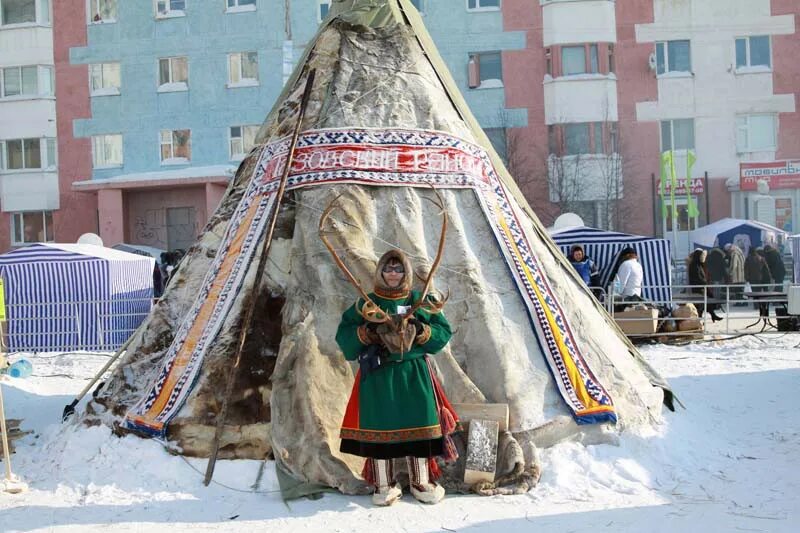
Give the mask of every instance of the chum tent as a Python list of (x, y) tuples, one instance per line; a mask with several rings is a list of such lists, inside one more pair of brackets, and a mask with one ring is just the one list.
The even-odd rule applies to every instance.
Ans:
[(730, 243), (734, 243), (742, 249), (747, 256), (751, 246), (762, 247), (767, 244), (780, 245), (788, 235), (785, 231), (766, 223), (750, 220), (731, 218), (725, 218), (694, 230), (691, 232), (690, 239), (694, 246), (706, 249), (717, 247), (721, 248)]
[(636, 250), (644, 273), (643, 297), (656, 302), (671, 302), (671, 249), (669, 240), (610, 231), (584, 226), (565, 228), (551, 231), (551, 236), (564, 254), (568, 255), (571, 247), (576, 244), (584, 245), (585, 253), (597, 264), (600, 274), (601, 286), (607, 290), (612, 285), (621, 250), (630, 246)]
[[(455, 331), (448, 345), (429, 360), (453, 403), (507, 403), (510, 429), (500, 435), (496, 471), (521, 493), (538, 481), (537, 449), (571, 437), (608, 443), (608, 432), (657, 424), (668, 388), (589, 293), (538, 221), (466, 104), (410, 0), (335, 0), (327, 17), (303, 54), (206, 228), (184, 257), (164, 294), (132, 341), (118, 366), (86, 408), (85, 422), (110, 424), (121, 432), (169, 440), (183, 455), (211, 455), (217, 423), (222, 422), (219, 458), (275, 458), (279, 470), (309, 491), (320, 485), (362, 495), (371, 490), (361, 475), (365, 459), (339, 451), (340, 427), (355, 377), (354, 366), (345, 361), (334, 337), (343, 313), (359, 295), (320, 241), (320, 219), (327, 206), (336, 207), (325, 234), (360, 284), (370, 292), (378, 258), (390, 249), (401, 248), (423, 276), (435, 261), (445, 212), (449, 220), (443, 260), (432, 281), (452, 296), (443, 310)], [(464, 491), (464, 453), (458, 463), (442, 466), (444, 488)], [(237, 373), (233, 364), (242, 327), (250, 328)], [(287, 195), (278, 209), (277, 192), (284, 172), (288, 172)], [(268, 262), (258, 259), (274, 222)], [(250, 324), (242, 325), (251, 298), (257, 309)], [(288, 157), (295, 127), (300, 131), (293, 160)], [(257, 264), (266, 264), (265, 278), (256, 282)], [(302, 105), (305, 88), (311, 89), (307, 107)], [(228, 405), (226, 417), (219, 417), (222, 404)]]
[(26, 351), (115, 350), (133, 333), (150, 310), (153, 294), (153, 259), (94, 245), (39, 243), (14, 250), (0, 256), (0, 275), (4, 280), (7, 311), (7, 342), (9, 351)]

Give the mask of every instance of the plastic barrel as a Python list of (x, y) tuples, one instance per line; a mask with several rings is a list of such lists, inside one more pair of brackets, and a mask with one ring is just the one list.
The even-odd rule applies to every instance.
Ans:
[(32, 364), (28, 360), (24, 359), (20, 359), (12, 364), (9, 368), (7, 372), (9, 376), (17, 378), (25, 378), (29, 377), (32, 373)]

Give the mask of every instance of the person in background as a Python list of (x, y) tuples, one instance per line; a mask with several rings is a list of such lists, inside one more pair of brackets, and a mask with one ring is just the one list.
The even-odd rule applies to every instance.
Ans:
[(642, 267), (638, 260), (638, 255), (634, 248), (628, 247), (623, 249), (620, 255), (621, 264), (618, 269), (615, 280), (615, 286), (618, 286), (624, 301), (642, 301), (643, 271)]
[[(727, 279), (728, 283), (735, 286), (731, 291), (730, 296), (732, 300), (741, 300), (743, 296), (743, 288), (745, 281), (745, 257), (743, 251), (735, 244), (727, 243), (724, 248), (727, 258)], [(747, 304), (744, 302), (738, 302), (733, 305), (739, 306)]]
[(163, 295), (164, 287), (162, 273), (159, 265), (157, 261), (154, 266), (153, 274), (154, 298), (159, 298)]
[(774, 247), (770, 245), (766, 245), (764, 248), (764, 258), (768, 267), (773, 286), (771, 290), (778, 291), (783, 291), (783, 283), (786, 273), (782, 258), (780, 252)]
[(598, 286), (599, 269), (593, 260), (586, 255), (583, 246), (579, 244), (576, 244), (571, 247), (568, 259), (583, 280), (586, 285), (590, 287), (594, 287)]
[[(688, 280), (692, 293), (703, 295), (707, 298), (714, 298), (713, 294), (709, 286), (709, 277), (706, 266), (707, 252), (701, 249), (696, 249), (692, 254), (688, 269)], [(724, 318), (716, 314), (719, 305), (714, 303), (709, 303), (706, 310), (705, 303), (695, 303), (700, 318), (707, 309), (714, 323)]]
[[(751, 292), (764, 292), (768, 290), (768, 285), (770, 282), (770, 274), (769, 269), (765, 260), (762, 256), (763, 251), (761, 248), (751, 247), (750, 251), (745, 261), (744, 269), (745, 281), (751, 285)], [(768, 304), (759, 304), (760, 315), (765, 317), (768, 313)]]

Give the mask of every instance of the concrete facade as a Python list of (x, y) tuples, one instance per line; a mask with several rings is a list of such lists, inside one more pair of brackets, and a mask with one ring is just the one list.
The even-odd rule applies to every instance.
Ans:
[(43, 240), (53, 241), (60, 228), (51, 216), (59, 207), (59, 187), (56, 152), (56, 107), (53, 86), (53, 41), (52, 14), (49, 1), (43, 0), (24, 0), (16, 3), (0, 12), (0, 210), (0, 249), (7, 250), (12, 244), (19, 245)]

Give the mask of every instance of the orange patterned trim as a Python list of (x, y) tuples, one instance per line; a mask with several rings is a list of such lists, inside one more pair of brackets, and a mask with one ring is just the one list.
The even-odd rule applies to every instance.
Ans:
[(430, 326), (426, 324), (423, 324), (422, 331), (416, 338), (416, 343), (419, 345), (423, 345), (427, 343), (430, 339), (432, 335), (432, 330)]
[(369, 442), (386, 443), (423, 440), (441, 438), (442, 434), (440, 424), (431, 426), (396, 430), (370, 430), (350, 428), (341, 428), (340, 433), (340, 438), (354, 440), (362, 442)]
[(357, 335), (358, 339), (362, 344), (367, 345), (371, 344), (368, 339), (366, 325), (362, 325), (357, 328)]
[(407, 299), (410, 293), (410, 289), (387, 289), (379, 287), (374, 288), (374, 293), (378, 296), (383, 299), (392, 300), (398, 300)]

